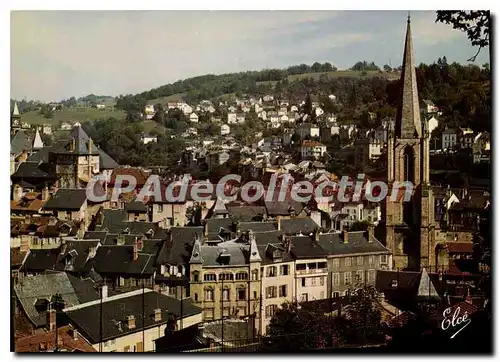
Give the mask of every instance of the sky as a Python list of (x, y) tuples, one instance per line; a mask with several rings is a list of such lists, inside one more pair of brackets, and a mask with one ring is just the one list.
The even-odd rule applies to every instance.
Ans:
[[(341, 69), (349, 68), (359, 60), (373, 61), (378, 65), (390, 64), (394, 67), (401, 64), (408, 12), (402, 11), (11, 11), (11, 98), (46, 101), (54, 101), (91, 94), (116, 96), (120, 94), (137, 93), (182, 79), (205, 74), (216, 74), (270, 68), (281, 68), (302, 63), (329, 62)], [(465, 63), (477, 50), (471, 46), (465, 34), (447, 25), (435, 22), (435, 11), (411, 11), (411, 21), (416, 63), (431, 63), (444, 56), (451, 62)], [(483, 50), (475, 62), (480, 66), (489, 60), (487, 52)]]

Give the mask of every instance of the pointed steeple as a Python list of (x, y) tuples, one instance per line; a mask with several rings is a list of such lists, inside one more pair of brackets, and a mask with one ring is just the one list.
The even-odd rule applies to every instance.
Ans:
[(12, 114), (13, 117), (20, 117), (20, 113), (18, 107), (17, 102), (14, 103), (14, 108)]
[(435, 288), (434, 285), (431, 280), (426, 269), (424, 268), (422, 272), (418, 289), (417, 298), (421, 300), (422, 299), (440, 299), (440, 297)]
[(44, 145), (39, 132), (39, 130), (37, 127), (35, 137), (33, 143), (33, 149), (39, 149), (44, 147)]
[(403, 57), (402, 71), (400, 81), (401, 92), (400, 95), (400, 102), (398, 105), (396, 123), (396, 137), (401, 138), (412, 138), (421, 136), (421, 126), (419, 102), (415, 63), (411, 32), (411, 22), (410, 17), (408, 14), (407, 28), (404, 52)]

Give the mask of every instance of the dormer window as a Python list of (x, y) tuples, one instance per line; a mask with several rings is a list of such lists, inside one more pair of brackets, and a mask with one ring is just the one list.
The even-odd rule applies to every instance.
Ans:
[(398, 281), (396, 280), (392, 280), (391, 285), (392, 288), (397, 288), (398, 286)]
[(130, 229), (128, 227), (124, 229), (123, 232), (125, 234), (129, 234), (130, 233)]

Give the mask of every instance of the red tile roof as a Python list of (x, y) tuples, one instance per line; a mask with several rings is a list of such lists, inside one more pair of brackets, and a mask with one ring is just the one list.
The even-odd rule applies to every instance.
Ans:
[(458, 242), (447, 242), (446, 244), (450, 253), (472, 253), (473, 251), (473, 245), (472, 243)]
[[(15, 352), (34, 352), (51, 351), (54, 347), (55, 331), (20, 338), (15, 340)], [(81, 352), (97, 352), (88, 341), (87, 342), (79, 333), (76, 341), (73, 337), (72, 328), (69, 326), (65, 326), (58, 329), (59, 343), (58, 350), (66, 350), (70, 352), (76, 351)]]

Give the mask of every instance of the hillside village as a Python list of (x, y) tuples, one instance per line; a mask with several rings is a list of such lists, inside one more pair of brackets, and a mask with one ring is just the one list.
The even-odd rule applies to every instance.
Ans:
[[(151, 154), (161, 142), (176, 142), (173, 164), (126, 165), (113, 158), (112, 135), (104, 134), (107, 143), (95, 141), (93, 124), (69, 119), (56, 126), (47, 122), (34, 125), (25, 122), (16, 102), (11, 115), (11, 275), (13, 283), (13, 325), (16, 351), (139, 352), (164, 352), (227, 348), (253, 348), (275, 332), (275, 317), (285, 302), (298, 302), (324, 316), (352, 319), (349, 311), (359, 290), (373, 288), (378, 294), (376, 306), (385, 329), (377, 329), (377, 339), (358, 341), (359, 335), (345, 338), (344, 345), (383, 345), (426, 305), (436, 327), (441, 324), (445, 308), (466, 310), (469, 316), (480, 315), (490, 307), (487, 287), (491, 264), (489, 229), (491, 202), (489, 172), (491, 161), (491, 134), (486, 130), (450, 126), (442, 121), (443, 111), (430, 99), (419, 99), (412, 44), (405, 46), (405, 62), (398, 74), (401, 84), (395, 118), (367, 111), (365, 124), (348, 122), (332, 110), (340, 97), (332, 92), (319, 102), (308, 94), (299, 99), (288, 99), (271, 90), (266, 94), (243, 94), (230, 100), (166, 101), (160, 108), (156, 102), (147, 103), (131, 123), (137, 128), (135, 148)], [(353, 182), (346, 194), (360, 196), (344, 202), (333, 197), (339, 190), (328, 191), (305, 202), (295, 201), (290, 184), (281, 184), (285, 199), (260, 199), (252, 203), (242, 200), (244, 182), (260, 181), (268, 194), (273, 176), (281, 181), (286, 174), (296, 181), (309, 181), (316, 190), (324, 182), (339, 182), (344, 175)], [(151, 175), (159, 177), (162, 190), (175, 182), (185, 183), (190, 191), (200, 179), (213, 185), (230, 172), (241, 176), (241, 183), (224, 189), (235, 200), (227, 202), (214, 191), (207, 191), (205, 200), (136, 199)], [(367, 195), (376, 181), (392, 182), (411, 179), (417, 187), (410, 202), (381, 200), (373, 203)], [(484, 173), (462, 172), (456, 183), (431, 171), (454, 160)], [(121, 176), (132, 176), (138, 184), (115, 201), (111, 196), (121, 188)], [(95, 185), (103, 200), (90, 200), (86, 191), (98, 174), (105, 178)], [(174, 131), (164, 125), (173, 118), (187, 125)], [(357, 172), (363, 174), (362, 190), (354, 190)], [(110, 106), (98, 103), (91, 106), (103, 112)], [(57, 112), (65, 106), (53, 103), (51, 111)], [(155, 124), (146, 131), (143, 124)], [(103, 127), (107, 121), (94, 121)]]

